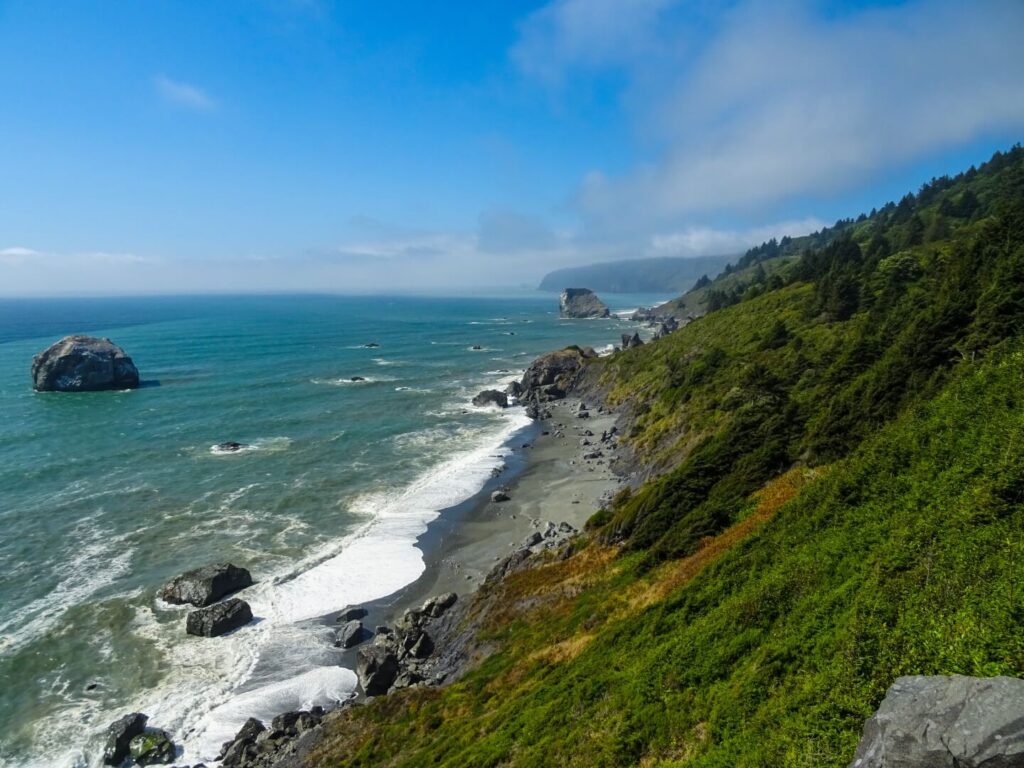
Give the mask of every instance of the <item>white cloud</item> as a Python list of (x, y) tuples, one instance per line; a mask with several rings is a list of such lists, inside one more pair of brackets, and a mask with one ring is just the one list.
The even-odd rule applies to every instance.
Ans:
[(625, 64), (648, 51), (654, 37), (655, 26), (660, 12), (672, 5), (673, 0), (556, 0), (529, 16), (521, 25), (520, 38), (512, 50), (512, 57), (523, 70), (550, 82), (560, 82), (564, 73), (572, 67), (595, 68), (614, 63)]
[[(656, 140), (651, 163), (614, 177), (595, 170), (582, 183), (578, 203), (595, 227), (613, 220), (620, 226), (651, 227), (728, 210), (755, 214), (800, 196), (836, 193), (870, 179), (891, 164), (902, 164), (985, 136), (1024, 129), (1024, 49), (1019, 40), (1024, 24), (1024, 4), (1016, 0), (986, 0), (974, 3), (928, 0), (826, 15), (810, 0), (783, 3), (743, 2), (727, 12), (684, 68), (678, 59), (662, 55), (670, 37), (692, 44), (695, 20), (687, 3), (600, 1), (595, 19), (584, 13), (582, 0), (557, 0), (532, 17), (513, 53), (525, 71), (550, 80), (568, 68), (598, 65), (622, 68), (632, 84), (631, 104), (637, 125)], [(673, 80), (674, 86), (652, 90), (638, 85)], [(607, 29), (612, 18), (618, 31)]]
[(651, 255), (666, 255), (691, 256), (741, 253), (748, 248), (765, 242), (773, 238), (794, 237), (820, 230), (827, 224), (813, 216), (805, 219), (784, 221), (773, 224), (744, 229), (719, 229), (701, 226), (690, 226), (678, 231), (653, 235), (651, 239)]
[(184, 82), (176, 81), (162, 75), (154, 78), (154, 85), (159, 95), (167, 102), (173, 105), (182, 107), (197, 111), (208, 111), (216, 107), (216, 102), (201, 88)]
[(33, 260), (42, 255), (39, 252), (29, 248), (15, 246), (2, 249), (0, 249), (0, 264), (14, 265), (23, 263), (27, 261)]

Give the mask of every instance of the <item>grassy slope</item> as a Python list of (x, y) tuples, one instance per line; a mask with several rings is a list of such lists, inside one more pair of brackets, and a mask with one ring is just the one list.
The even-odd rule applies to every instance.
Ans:
[(351, 713), (351, 725), (324, 752), (323, 765), (532, 766), (536, 765), (841, 766), (849, 761), (863, 721), (896, 675), (912, 673), (1024, 674), (1024, 506), (1024, 354), (1019, 350), (972, 370), (929, 405), (897, 420), (844, 461), (822, 469), (772, 518), (775, 504), (793, 497), (801, 481), (785, 474), (752, 500), (753, 513), (694, 554), (641, 574), (637, 555), (613, 560), (609, 549), (596, 546), (569, 561), (515, 577), (505, 586), (508, 614), (495, 617), (493, 634), (505, 647), (465, 680), (445, 690), (412, 692)]
[[(803, 257), (787, 286), (748, 291), (743, 302), (713, 313), (657, 343), (614, 356), (602, 374), (613, 399), (630, 411), (629, 444), (658, 475), (594, 517), (590, 545), (574, 557), (511, 577), (491, 596), (487, 635), (500, 649), (461, 681), (441, 690), (408, 691), (345, 713), (315, 761), (321, 765), (582, 766), (844, 766), (849, 761), (863, 721), (896, 675), (913, 673), (1024, 674), (1024, 341), (1020, 340), (1024, 318), (1024, 152), (943, 186), (900, 212), (892, 209), (818, 239), (827, 244)], [(956, 213), (968, 191), (982, 202)]]

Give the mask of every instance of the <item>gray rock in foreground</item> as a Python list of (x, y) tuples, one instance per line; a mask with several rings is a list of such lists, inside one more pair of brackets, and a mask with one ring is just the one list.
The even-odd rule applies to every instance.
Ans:
[(103, 756), (104, 765), (119, 765), (129, 756), (129, 746), (132, 739), (144, 732), (148, 718), (145, 714), (136, 712), (126, 715), (114, 722), (108, 727), (106, 743)]
[(851, 768), (1024, 768), (1024, 680), (1007, 677), (979, 678), (958, 676), (918, 676), (898, 678), (890, 688), (876, 713), (866, 722)]
[(229, 563), (218, 563), (191, 570), (175, 578), (161, 589), (159, 595), (164, 601), (174, 604), (190, 604), (200, 608), (211, 605), (223, 597), (253, 584), (253, 580), (249, 571)]
[(560, 316), (564, 318), (605, 318), (610, 316), (610, 309), (590, 289), (582, 288), (566, 288), (560, 293)]
[(139, 372), (131, 358), (118, 346), (108, 339), (81, 335), (71, 335), (65, 337), (34, 357), (31, 368), (34, 390), (41, 391), (77, 392), (137, 388), (140, 382)]
[(248, 623), (253, 617), (250, 606), (243, 600), (236, 598), (231, 599), (189, 613), (186, 622), (186, 632), (192, 635), (208, 637), (215, 637), (231, 631)]

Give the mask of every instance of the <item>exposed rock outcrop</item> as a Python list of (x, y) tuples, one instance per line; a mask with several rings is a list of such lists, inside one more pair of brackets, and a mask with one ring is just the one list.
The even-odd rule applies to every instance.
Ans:
[(628, 349), (642, 346), (644, 342), (640, 338), (638, 333), (634, 332), (632, 335), (628, 334), (621, 334), (622, 349)]
[(1024, 765), (1024, 680), (1006, 677), (980, 678), (955, 675), (901, 677), (891, 686), (877, 711), (866, 723), (851, 768), (1012, 768)]
[[(306, 749), (316, 734), (324, 716), (324, 710), (318, 706), (307, 710), (287, 712), (273, 718), (268, 729), (261, 721), (254, 718), (248, 719), (234, 738), (223, 744), (219, 759), (222, 768), (272, 768), (278, 766), (295, 766), (299, 754)], [(306, 762), (299, 760), (302, 765)]]
[(590, 289), (582, 288), (566, 288), (560, 293), (560, 316), (564, 318), (605, 318), (610, 316), (610, 309)]
[(219, 636), (247, 624), (253, 617), (250, 606), (243, 600), (236, 598), (231, 598), (226, 601), (193, 611), (188, 614), (186, 622), (186, 633), (193, 635), (207, 637)]
[(34, 389), (38, 391), (51, 391), (70, 392), (111, 390), (137, 388), (140, 382), (139, 373), (133, 361), (123, 350), (109, 339), (80, 335), (71, 335), (65, 337), (34, 357), (31, 368)]
[(132, 739), (144, 732), (148, 718), (145, 714), (136, 712), (124, 716), (111, 724), (107, 730), (107, 739), (103, 755), (103, 764), (115, 766), (120, 765), (128, 756)]
[(252, 585), (253, 581), (250, 573), (247, 569), (235, 566), (229, 563), (219, 563), (201, 567), (187, 572), (177, 577), (162, 588), (159, 593), (160, 598), (169, 603), (176, 604), (190, 604), (197, 607), (205, 607), (232, 593)]
[(541, 418), (543, 411), (540, 404), (564, 398), (574, 385), (587, 359), (597, 356), (591, 348), (583, 349), (574, 346), (548, 353), (534, 360), (528, 368), (519, 384), (519, 401), (527, 406), (527, 414), (534, 418)]
[(660, 323), (655, 331), (654, 338), (659, 339), (675, 331), (680, 327), (679, 323), (674, 316), (669, 316)]
[(481, 407), (491, 405), (495, 405), (501, 408), (508, 408), (508, 395), (504, 392), (491, 389), (489, 390), (484, 390), (474, 397), (472, 401), (473, 405)]

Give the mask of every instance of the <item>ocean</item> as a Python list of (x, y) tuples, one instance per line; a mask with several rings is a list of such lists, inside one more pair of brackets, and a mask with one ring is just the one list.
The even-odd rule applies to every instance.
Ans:
[[(302, 296), (43, 300), (0, 300), (0, 696), (0, 766), (99, 766), (105, 726), (125, 712), (142, 711), (186, 749), (177, 762), (209, 761), (246, 718), (344, 700), (357, 684), (353, 671), (340, 666), (326, 614), (392, 593), (417, 578), (425, 565), (415, 542), (439, 512), (477, 493), (528, 422), (520, 407), (502, 411), (471, 406), (470, 400), (480, 389), (505, 386), (538, 354), (573, 343), (603, 348), (637, 326), (622, 319), (560, 321), (555, 294), (530, 294), (517, 297), (443, 298)], [(134, 358), (145, 386), (135, 391), (75, 394), (33, 393), (28, 370), (33, 355), (73, 331), (109, 336)], [(185, 609), (161, 603), (156, 588), (186, 569), (221, 560), (245, 566), (259, 583), (245, 593), (257, 620), (236, 633), (214, 640), (184, 634)], [(613, 310), (626, 311), (667, 297), (617, 296), (608, 301)], [(220, 454), (212, 447), (229, 439), (249, 446), (238, 453)]]

